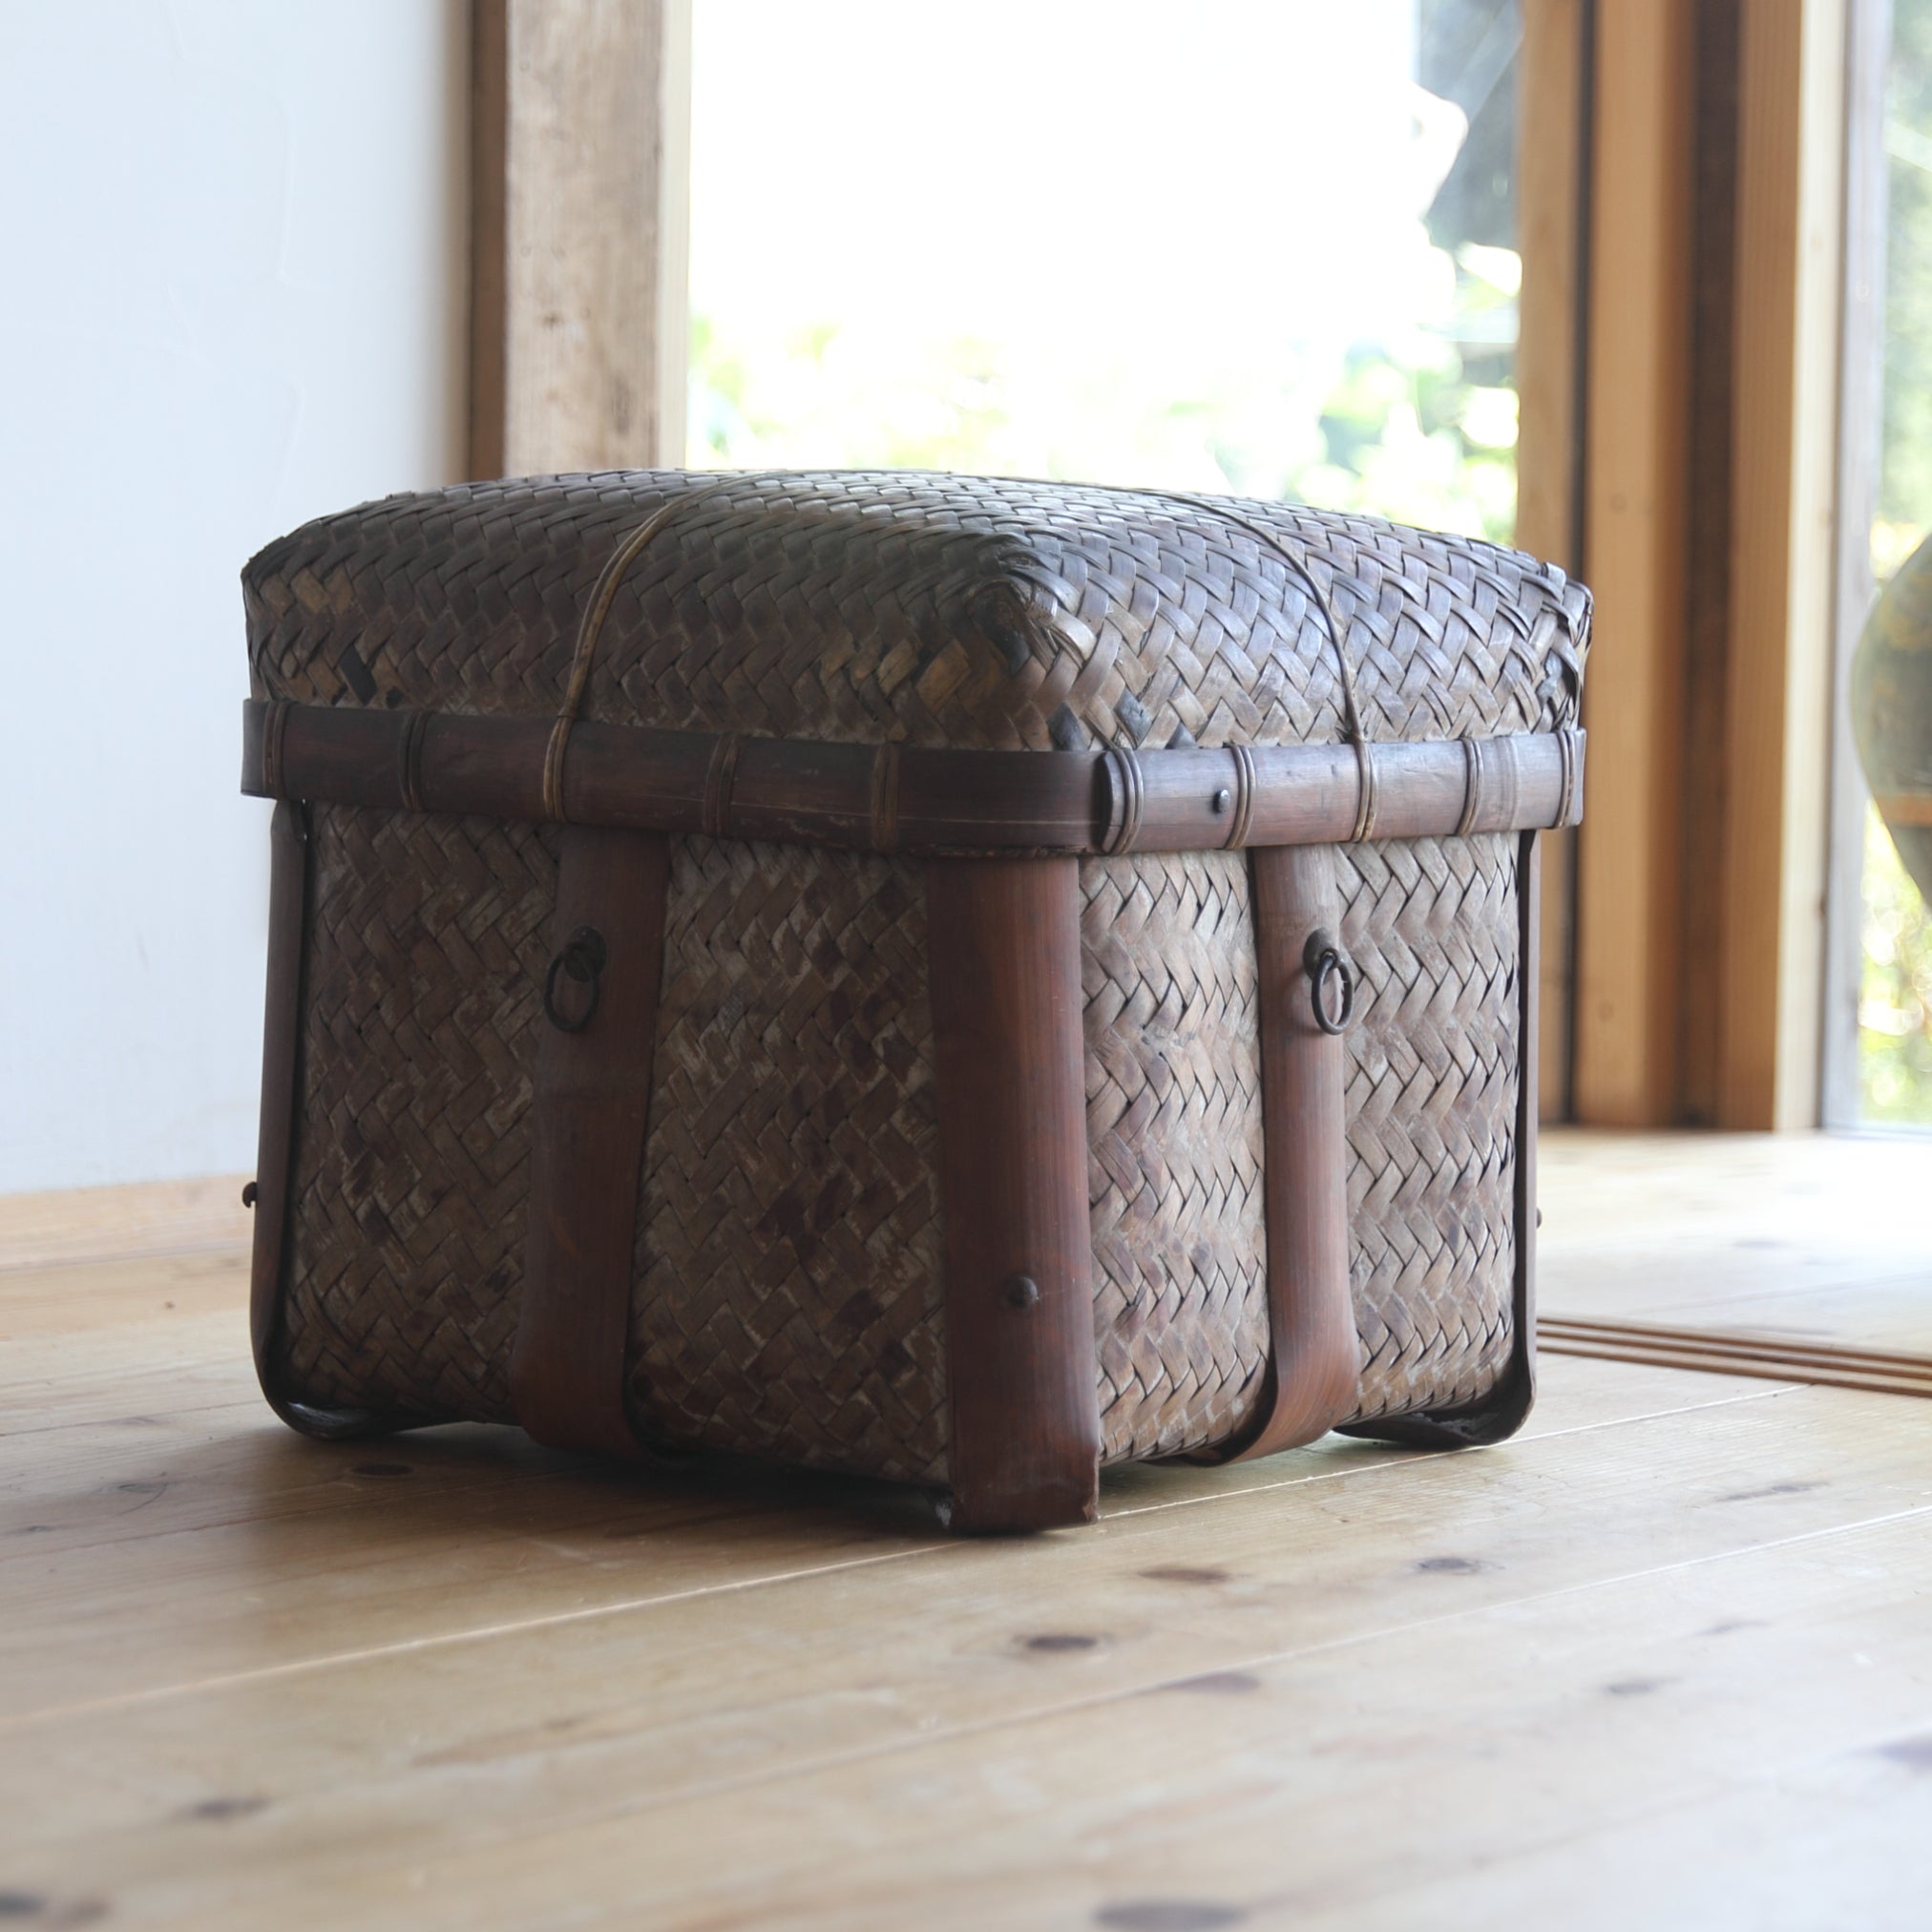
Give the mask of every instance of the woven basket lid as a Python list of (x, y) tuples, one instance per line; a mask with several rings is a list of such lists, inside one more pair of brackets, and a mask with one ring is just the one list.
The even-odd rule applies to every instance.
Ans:
[(1349, 737), (1351, 702), (1367, 738), (1424, 740), (1553, 729), (1576, 724), (1590, 610), (1588, 592), (1555, 567), (1480, 540), (1418, 532), (1369, 517), (1271, 503), (913, 472), (765, 473), (631, 472), (489, 482), (393, 496), (310, 523), (262, 550), (242, 574), (255, 695), (330, 704), (384, 704), (484, 714), (555, 715), (577, 677), (584, 719), (675, 728), (972, 748), (1308, 743)]

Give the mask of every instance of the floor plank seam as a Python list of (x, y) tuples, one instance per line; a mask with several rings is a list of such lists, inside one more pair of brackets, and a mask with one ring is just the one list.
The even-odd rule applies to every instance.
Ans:
[[(781, 1767), (713, 1779), (630, 1802), (619, 1802), (559, 1820), (533, 1823), (526, 1829), (506, 1828), (505, 1839), (524, 1843), (557, 1828), (580, 1830), (797, 1780), (808, 1780), (856, 1765), (1081, 1715), (1141, 1697), (1176, 1690), (1202, 1673), (1197, 1670), (1015, 1712), (839, 1751)], [(1443, 1613), (1436, 1616), (1214, 1664), (1214, 1671), (1255, 1671), (1517, 1611), (1579, 1594), (1870, 1530), (1916, 1519), (1932, 1519), (1932, 1503), (1608, 1577)], [(413, 1864), (384, 1868), (392, 1872), (415, 1868)]]
[(1209, 1495), (1170, 1499), (1102, 1510), (1102, 1522), (1270, 1492), (1307, 1482), (1396, 1469), (1472, 1454), (1521, 1452), (1541, 1442), (1560, 1440), (1569, 1437), (1764, 1399), (1795, 1392), (1805, 1385), (1794, 1383), (1767, 1387), (1756, 1385), (1707, 1400), (1556, 1429), (1527, 1432), (1487, 1450), (1451, 1449), (1419, 1451), (1392, 1457), (1344, 1470), (1329, 1471), (1213, 1492)]
[[(1466, 1451), (1429, 1451), (1395, 1455), (1345, 1468), (1309, 1471), (1269, 1481), (1216, 1491), (1208, 1495), (1102, 1508), (1102, 1522), (1119, 1521), (1203, 1502), (1217, 1502), (1396, 1468)], [(1519, 1448), (1591, 1431), (1686, 1415), (1790, 1392), (1783, 1384), (1772, 1388), (1754, 1387), (1719, 1397), (1560, 1429), (1526, 1432), (1515, 1440)], [(572, 1464), (540, 1470), (462, 1472), (452, 1467), (448, 1473), (452, 1480), (436, 1493), (465, 1494), (488, 1481), (534, 1482), (558, 1480), (598, 1466), (591, 1459), (581, 1459)], [(204, 1534), (222, 1527), (237, 1527), (254, 1518), (243, 1516), (58, 1546), (64, 1551), (103, 1547), (115, 1544), (150, 1544), (167, 1537)], [(196, 1410), (174, 1411), (169, 1419), (211, 1416), (225, 1408), (251, 1412), (260, 1405), (244, 1399)], [(0, 1563), (35, 1558), (37, 1550), (0, 1551)], [(130, 1418), (117, 1419), (52, 1427), (107, 1428)], [(0, 1442), (9, 1438), (0, 1430)]]
[[(966, 1553), (983, 1546), (965, 1540), (949, 1539), (846, 1561), (482, 1627), (285, 1662), (276, 1665), (0, 1717), (0, 1735), (65, 1718), (143, 1706), (391, 1658), (491, 1641), (639, 1612), (712, 1596), (727, 1595), (899, 1562), (929, 1553)], [(1878, 1516), (1573, 1585), (1309, 1646), (1262, 1654), (1258, 1662), (1268, 1664), (1430, 1628), (1448, 1621), (1556, 1599), (1921, 1517), (1932, 1516), (1932, 1503)], [(1184, 1678), (1166, 1679), (1079, 1702), (1078, 1709), (1166, 1687)], [(1416, 1461), (1443, 1461), (1459, 1452), (1440, 1452), (1371, 1466), (1376, 1469), (1404, 1466)], [(1300, 1479), (1304, 1482), (1369, 1472), (1356, 1469)], [(1578, 1435), (1616, 1424), (1586, 1425), (1562, 1434)], [(1251, 1661), (1215, 1667), (1235, 1670), (1251, 1668)], [(987, 1723), (1030, 1721), (1018, 1716)], [(1272, 1484), (1269, 1491), (1296, 1485)]]
[(332, 1652), (183, 1683), (172, 1684), (0, 1717), (0, 1734), (60, 1719), (154, 1704), (176, 1698), (221, 1691), (246, 1685), (278, 1681), (338, 1668), (537, 1632), (655, 1608), (709, 1596), (727, 1595), (774, 1585), (801, 1583), (830, 1574), (872, 1567), (923, 1554), (929, 1547), (944, 1552), (972, 1548), (962, 1541), (950, 1541), (786, 1571), (460, 1630), (441, 1632), (347, 1651)]
[(130, 1266), (140, 1263), (191, 1257), (228, 1256), (240, 1270), (246, 1270), (250, 1256), (250, 1248), (228, 1237), (149, 1248), (102, 1250), (54, 1257), (0, 1258), (0, 1298), (8, 1292), (12, 1282), (21, 1276), (52, 1275), (92, 1268)]

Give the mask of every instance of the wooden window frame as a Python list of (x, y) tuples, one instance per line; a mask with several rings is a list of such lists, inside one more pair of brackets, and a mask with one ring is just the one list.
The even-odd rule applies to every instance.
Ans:
[(1852, 656), (1875, 598), (1870, 548), (1882, 447), (1883, 358), (1889, 174), (1884, 143), (1885, 75), (1890, 41), (1890, 0), (1853, 0), (1846, 54), (1844, 243), (1838, 466), (1838, 514), (1835, 598), (1830, 819), (1827, 867), (1822, 1055), (1822, 1121), (1830, 1128), (1862, 1127), (1858, 1010), (1861, 993), (1864, 837), (1870, 800), (1851, 730), (1850, 678)]
[(470, 474), (480, 477), (682, 464), (684, 452), (688, 312), (690, 0), (472, 0)]
[[(1519, 542), (1582, 576), (1597, 592), (1597, 641), (1585, 700), (1591, 739), (1588, 812), (1579, 835), (1545, 840), (1543, 1115), (1638, 1126), (1689, 1120), (1747, 1128), (1810, 1124), (1844, 1086), (1843, 1055), (1823, 1024), (1827, 992), (1842, 1022), (1846, 966), (1826, 959), (1826, 798), (1836, 799), (1837, 891), (1857, 883), (1842, 725), (1832, 756), (1832, 637), (1850, 606), (1849, 448), (1838, 428), (1848, 13), (1862, 21), (1884, 0), (1522, 0), (1520, 216), (1524, 263), (1520, 350)], [(472, 474), (681, 463), (686, 364), (691, 0), (473, 0)]]
[(1847, 0), (1618, 0), (1586, 9), (1587, 210), (1579, 273), (1585, 399), (1569, 452), (1582, 476), (1581, 573), (1597, 594), (1597, 637), (1584, 705), (1591, 739), (1587, 812), (1576, 843), (1571, 1115), (1593, 1124), (1791, 1128), (1819, 1120), (1824, 1031), (1826, 841), (1838, 515)]

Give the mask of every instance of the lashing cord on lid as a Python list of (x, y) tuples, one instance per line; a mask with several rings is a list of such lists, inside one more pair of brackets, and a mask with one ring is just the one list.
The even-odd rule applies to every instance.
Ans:
[(756, 480), (734, 471), (694, 490), (681, 491), (668, 498), (619, 546), (603, 567), (579, 622), (569, 679), (562, 703), (546, 748), (543, 777), (543, 801), (546, 813), (554, 820), (564, 819), (563, 774), (568, 739), (582, 704), (601, 631), (624, 575), (640, 553), (677, 511), (731, 486)]
[(1351, 842), (1361, 842), (1373, 837), (1377, 810), (1376, 766), (1363, 721), (1343, 632), (1333, 604), (1306, 564), (1266, 528), (1210, 499), (1178, 492), (1146, 490), (1134, 493), (1184, 503), (1208, 516), (1240, 527), (1265, 548), (1274, 553), (1303, 583), (1325, 623), (1337, 663), (1343, 701), (1343, 723), (1359, 769), (1358, 807)]
[[(543, 775), (543, 802), (548, 816), (558, 821), (564, 817), (563, 770), (569, 736), (582, 705), (603, 625), (624, 576), (639, 556), (678, 511), (734, 485), (755, 482), (755, 476), (732, 472), (695, 490), (682, 491), (667, 499), (618, 547), (602, 568), (580, 620), (563, 702), (547, 745)], [(1263, 547), (1276, 555), (1303, 583), (1323, 620), (1337, 662), (1343, 700), (1344, 724), (1359, 766), (1358, 808), (1352, 839), (1358, 842), (1372, 837), (1376, 816), (1376, 773), (1342, 631), (1332, 602), (1303, 560), (1292, 554), (1273, 534), (1237, 512), (1187, 493), (1147, 490), (1133, 493), (1186, 505), (1208, 516), (1243, 529)]]

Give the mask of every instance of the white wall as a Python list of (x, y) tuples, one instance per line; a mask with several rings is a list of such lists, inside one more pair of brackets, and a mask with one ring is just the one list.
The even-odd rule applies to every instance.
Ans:
[(268, 806), (238, 796), (240, 703), (247, 691), (239, 568), (261, 543), (316, 514), (458, 474), (463, 373), (467, 8), (445, 0), (0, 0), (0, 1192), (253, 1168), (262, 978)]

